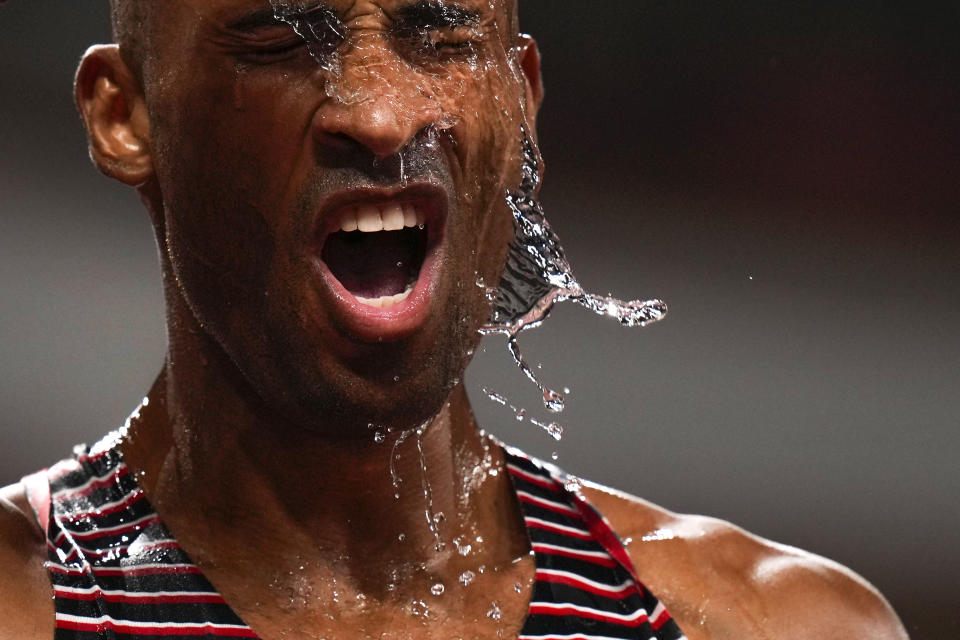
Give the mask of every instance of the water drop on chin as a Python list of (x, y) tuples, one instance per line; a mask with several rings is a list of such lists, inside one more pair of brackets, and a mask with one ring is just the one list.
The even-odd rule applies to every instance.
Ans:
[(458, 579), (460, 583), (464, 586), (468, 586), (475, 580), (476, 576), (474, 572), (467, 570), (460, 575)]
[(432, 586), (430, 590), (432, 595), (439, 596), (443, 594), (445, 590), (445, 586), (441, 583), (437, 583)]
[(491, 603), (491, 607), (487, 613), (487, 617), (495, 621), (501, 620), (502, 616), (502, 611), (498, 603), (495, 601)]
[(552, 460), (556, 461), (559, 459), (559, 455), (558, 452), (554, 451), (553, 453), (552, 451), (551, 458)]
[(374, 435), (374, 440), (377, 444), (381, 444), (386, 440), (386, 436), (384, 432), (380, 431), (377, 431)]

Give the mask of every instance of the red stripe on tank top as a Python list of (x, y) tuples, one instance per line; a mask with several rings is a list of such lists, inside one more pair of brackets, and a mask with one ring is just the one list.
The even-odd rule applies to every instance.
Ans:
[(611, 557), (595, 552), (590, 552), (567, 548), (554, 545), (547, 545), (539, 543), (532, 543), (531, 546), (534, 551), (539, 554), (555, 555), (578, 560), (610, 568), (617, 566), (617, 562)]
[(532, 603), (530, 609), (531, 614), (558, 616), (573, 616), (606, 622), (628, 627), (638, 627), (649, 622), (648, 616), (642, 608), (630, 615), (619, 615), (590, 608), (567, 604)]
[(545, 489), (555, 492), (559, 492), (560, 490), (556, 483), (549, 479), (531, 473), (508, 463), (507, 466), (508, 471), (511, 475), (519, 478), (525, 481)]
[(108, 619), (101, 622), (84, 622), (69, 620), (63, 620), (57, 618), (56, 629), (63, 629), (94, 632), (102, 632), (109, 629), (115, 633), (134, 636), (152, 636), (157, 635), (190, 637), (195, 636), (210, 635), (222, 637), (259, 638), (250, 628), (233, 626), (229, 627), (216, 625), (209, 623), (188, 626), (134, 625)]
[(57, 586), (55, 590), (55, 595), (61, 598), (79, 601), (92, 601), (100, 599), (113, 603), (140, 604), (225, 604), (224, 598), (216, 593), (187, 593), (183, 594), (162, 592), (140, 594), (128, 592), (107, 591), (96, 588), (85, 590), (75, 590)]
[(537, 581), (567, 585), (589, 593), (617, 600), (623, 599), (632, 595), (640, 595), (635, 583), (630, 581), (618, 586), (611, 586), (597, 583), (568, 572), (545, 569), (537, 569), (536, 574)]

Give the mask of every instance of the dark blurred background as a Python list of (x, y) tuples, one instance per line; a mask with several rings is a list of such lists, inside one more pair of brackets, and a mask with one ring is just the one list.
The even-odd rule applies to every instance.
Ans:
[[(720, 516), (762, 535), (834, 558), (861, 573), (885, 592), (915, 638), (960, 638), (960, 539), (960, 334), (960, 153), (960, 3), (650, 1), (556, 2), (522, 0), (522, 25), (540, 39), (548, 95), (538, 125), (547, 165), (543, 201), (583, 285), (599, 293), (666, 299), (672, 312), (662, 324), (632, 331), (576, 308), (558, 308), (544, 328), (524, 334), (521, 346), (549, 384), (571, 387), (561, 444), (485, 399), (478, 389), (486, 385), (543, 418), (534, 390), (512, 367), (500, 338), (488, 339), (468, 379), (481, 421), (504, 438), (590, 478), (630, 491), (676, 510)], [(106, 0), (10, 0), (0, 6), (0, 332), (0, 484), (67, 454), (73, 441), (90, 441), (119, 424), (142, 396), (161, 364), (165, 342), (156, 256), (147, 219), (133, 193), (99, 176), (87, 160), (83, 133), (71, 103), (70, 82), (77, 61), (87, 44), (108, 40)]]

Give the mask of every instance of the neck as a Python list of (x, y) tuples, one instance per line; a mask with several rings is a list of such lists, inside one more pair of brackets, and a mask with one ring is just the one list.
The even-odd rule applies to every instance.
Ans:
[[(234, 566), (241, 572), (244, 559), (254, 555), (280, 569), (309, 566), (326, 575), (337, 575), (367, 594), (390, 589), (401, 595), (403, 583), (418, 590), (428, 581), (455, 580), (461, 571), (504, 566), (525, 552), (527, 543), (503, 465), (501, 449), (477, 428), (463, 385), (456, 386), (437, 415), (417, 430), (367, 433), (352, 440), (301, 429), (272, 413), (236, 383), (238, 372), (225, 371), (209, 345), (185, 344), (171, 334), (171, 357), (150, 393), (149, 403), (132, 423), (123, 446), (127, 463), (140, 474), (142, 487), (176, 537), (202, 568)], [(204, 340), (197, 331), (188, 331), (195, 341)]]

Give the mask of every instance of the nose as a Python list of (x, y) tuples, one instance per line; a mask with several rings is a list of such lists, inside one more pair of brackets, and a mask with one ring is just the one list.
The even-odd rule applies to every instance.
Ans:
[(369, 47), (365, 49), (356, 50), (342, 60), (342, 71), (337, 78), (331, 79), (326, 92), (331, 96), (316, 113), (314, 132), (318, 144), (333, 151), (348, 146), (359, 145), (379, 159), (399, 153), (421, 131), (440, 120), (440, 108), (431, 90), (424, 85), (424, 78), (415, 70), (389, 51), (371, 51), (385, 47)]

